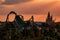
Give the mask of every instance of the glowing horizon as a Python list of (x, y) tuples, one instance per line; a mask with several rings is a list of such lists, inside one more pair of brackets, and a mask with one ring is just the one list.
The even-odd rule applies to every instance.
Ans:
[[(15, 11), (16, 13), (20, 15), (20, 14), (23, 15), (25, 20), (28, 20), (33, 15), (35, 19), (35, 21), (45, 21), (46, 20), (46, 17), (49, 10), (53, 16), (53, 19), (55, 19), (56, 18), (56, 20), (55, 20), (57, 23), (58, 21), (60, 22), (60, 0), (18, 0), (16, 1), (16, 0), (13, 0), (13, 1), (12, 0), (0, 0), (0, 21), (4, 21), (5, 20), (8, 13), (11, 11)], [(12, 16), (10, 20), (12, 20)], [(6, 15), (6, 16), (3, 15)], [(4, 17), (3, 16), (4, 16)], [(2, 18), (1, 18), (2, 17)], [(43, 18), (42, 17), (43, 17)]]
[[(37, 22), (46, 22), (47, 15), (43, 16), (45, 15), (33, 15), (34, 17), (34, 21)], [(29, 20), (30, 19), (32, 15), (21, 15), (23, 16), (25, 21)], [(12, 21), (10, 22), (14, 21), (15, 15), (10, 15), (9, 18), (8, 22), (9, 21)], [(8, 16), (0, 16), (0, 21), (5, 22), (6, 21), (6, 17)], [(60, 22), (60, 19), (56, 17), (53, 16), (53, 20), (56, 22)]]

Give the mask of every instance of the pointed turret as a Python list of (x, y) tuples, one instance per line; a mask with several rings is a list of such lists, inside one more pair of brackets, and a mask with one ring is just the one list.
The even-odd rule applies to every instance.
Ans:
[(50, 12), (48, 12), (48, 16), (46, 17), (50, 18)]
[(46, 22), (51, 20), (51, 16), (49, 11), (48, 14), (46, 21)]
[(52, 20), (52, 15), (51, 17), (51, 22)]
[(51, 17), (50, 12), (48, 12), (48, 15), (46, 21), (47, 24), (51, 25), (53, 22), (52, 15)]

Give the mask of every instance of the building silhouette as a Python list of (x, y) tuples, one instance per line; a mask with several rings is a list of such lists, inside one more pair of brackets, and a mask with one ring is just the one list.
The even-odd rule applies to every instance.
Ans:
[(51, 14), (50, 13), (49, 11), (46, 19), (46, 24), (50, 25), (54, 24), (54, 21)]

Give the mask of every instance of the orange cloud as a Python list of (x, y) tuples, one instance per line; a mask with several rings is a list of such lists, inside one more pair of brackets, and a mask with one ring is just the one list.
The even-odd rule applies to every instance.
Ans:
[[(24, 2), (24, 3), (13, 4), (13, 5), (1, 5), (0, 8), (1, 11), (0, 11), (0, 15), (7, 15), (9, 12), (12, 11), (12, 10), (15, 11), (17, 14), (21, 14), (25, 16), (25, 19), (27, 19), (30, 18), (31, 15), (34, 15), (36, 21), (45, 21), (46, 17), (45, 15), (47, 15), (48, 12), (49, 10), (53, 16), (53, 17), (56, 17), (56, 21), (59, 21), (60, 20), (59, 16), (60, 17), (60, 1), (56, 1), (56, 0), (54, 0), (52, 1), (52, 0), (50, 0), (48, 1), (48, 0), (43, 0), (41, 1), (41, 0), (34, 0), (34, 1)], [(40, 17), (43, 17), (43, 19), (41, 18)], [(38, 15), (40, 15), (39, 17)], [(40, 16), (43, 15), (43, 16)], [(25, 15), (27, 15), (25, 16)], [(26, 17), (26, 16), (28, 16)], [(30, 16), (29, 15), (30, 15)], [(39, 20), (40, 19), (40, 20)]]

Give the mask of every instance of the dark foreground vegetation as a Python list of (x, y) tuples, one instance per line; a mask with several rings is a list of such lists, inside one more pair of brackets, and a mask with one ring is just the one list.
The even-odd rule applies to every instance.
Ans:
[[(53, 19), (49, 17), (51, 16), (48, 14), (47, 22), (42, 23), (44, 22), (40, 23), (42, 24), (37, 25), (34, 21), (34, 19), (32, 15), (31, 19), (27, 20), (29, 21), (24, 21), (23, 16), (20, 16), (16, 14), (16, 13), (12, 11), (12, 12), (9, 13), (7, 17), (6, 22), (0, 22), (0, 40), (60, 40), (60, 23), (58, 23), (60, 22), (56, 23), (51, 20)], [(12, 13), (16, 15), (14, 21), (10, 22), (8, 20), (8, 16)], [(50, 21), (49, 22), (49, 20), (50, 20)]]

